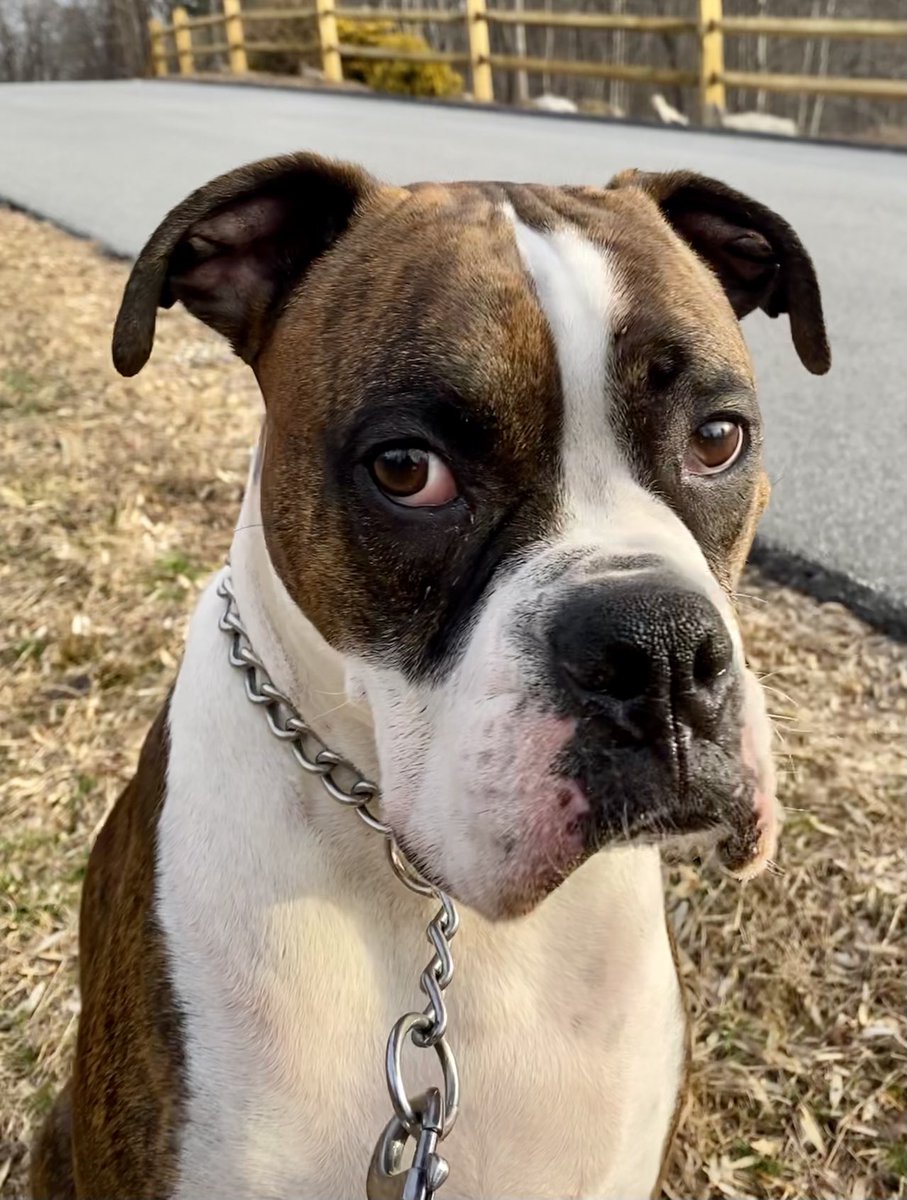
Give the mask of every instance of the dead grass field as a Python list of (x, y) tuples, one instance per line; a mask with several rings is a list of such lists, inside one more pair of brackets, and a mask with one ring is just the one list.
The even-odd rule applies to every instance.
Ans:
[[(0, 946), (0, 1193), (23, 1196), (28, 1137), (67, 1072), (77, 1014), (75, 922), (86, 855), (100, 823), (132, 770), (141, 738), (177, 668), (186, 616), (207, 573), (220, 563), (227, 547), (257, 426), (259, 405), (251, 378), (218, 340), (180, 311), (162, 314), (152, 366), (134, 381), (121, 381), (109, 366), (108, 337), (127, 269), (52, 227), (0, 208), (0, 426), (2, 430), (0, 572), (4, 617), (0, 646)], [(777, 873), (741, 888), (710, 866), (672, 869), (669, 896), (696, 1027), (693, 1086), (668, 1191), (669, 1197), (880, 1198), (907, 1196), (907, 1026), (905, 1022), (905, 717), (907, 701), (907, 654), (834, 605), (823, 606), (749, 575), (744, 615), (752, 658), (774, 692), (787, 819)]]

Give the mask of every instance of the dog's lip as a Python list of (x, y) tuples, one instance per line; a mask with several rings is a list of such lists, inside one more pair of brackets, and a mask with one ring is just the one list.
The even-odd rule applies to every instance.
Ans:
[[(769, 865), (776, 850), (780, 823), (780, 814), (773, 797), (762, 792), (757, 783), (751, 777), (740, 783), (728, 805), (728, 813), (718, 820), (703, 816), (699, 820), (695, 814), (682, 826), (676, 824), (661, 836), (646, 836), (644, 831), (629, 841), (645, 841), (670, 845), (673, 840), (687, 836), (706, 839), (715, 846), (721, 866), (741, 882), (755, 878)], [(665, 809), (653, 815), (650, 823), (656, 823), (658, 817), (665, 818)]]
[(756, 730), (750, 723), (745, 723), (741, 734), (741, 757), (746, 772), (752, 783), (751, 805), (755, 834), (751, 855), (740, 860), (724, 864), (739, 880), (744, 881), (755, 877), (770, 864), (776, 851), (783, 814), (776, 797), (774, 764), (770, 751), (766, 747), (760, 755), (757, 745)]
[(718, 846), (722, 857), (723, 864), (741, 883), (755, 878), (771, 863), (777, 848), (782, 815), (773, 793), (767, 793), (756, 783), (752, 800), (753, 819), (749, 853), (734, 853), (734, 847), (724, 842)]
[[(694, 771), (694, 779), (701, 785), (698, 794), (695, 786), (677, 793), (673, 781), (667, 782), (652, 804), (631, 811), (630, 815), (612, 800), (603, 807), (592, 801), (589, 831), (589, 853), (596, 853), (611, 846), (641, 844), (669, 846), (689, 838), (702, 839), (715, 846), (723, 867), (742, 880), (758, 875), (769, 862), (777, 844), (778, 820), (773, 791), (765, 790), (757, 773), (737, 756), (729, 753), (726, 757), (727, 780), (723, 783), (719, 775), (710, 785)], [(587, 796), (589, 791), (579, 780), (573, 779)], [(599, 811), (598, 819), (593, 815), (597, 807)]]

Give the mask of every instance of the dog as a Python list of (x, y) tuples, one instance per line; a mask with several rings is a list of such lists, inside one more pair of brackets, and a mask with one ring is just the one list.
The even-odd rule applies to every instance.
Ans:
[[(150, 358), (157, 309), (180, 303), (227, 339), (256, 374), (266, 411), (230, 555), (229, 576), (247, 638), (268, 676), (331, 749), (380, 786), (380, 814), (415, 870), (462, 904), (448, 1026), (465, 1085), (460, 1118), (445, 1147), (452, 1169), (443, 1194), (452, 1198), (647, 1197), (657, 1192), (677, 1113), (686, 1061), (686, 1015), (665, 919), (659, 845), (711, 830), (726, 868), (747, 879), (772, 858), (779, 824), (766, 708), (735, 622), (734, 590), (768, 493), (753, 372), (738, 320), (755, 309), (787, 317), (795, 350), (809, 372), (825, 373), (831, 360), (813, 264), (795, 232), (778, 214), (720, 182), (688, 172), (623, 172), (599, 188), (470, 183), (387, 186), (355, 167), (299, 153), (248, 165), (201, 187), (167, 216), (134, 264), (114, 330), (114, 363), (128, 377)], [(91, 854), (81, 912), (81, 1009), (74, 1070), (34, 1146), (34, 1197), (344, 1200), (362, 1195), (372, 1149), (390, 1111), (382, 1069), (388, 1028), (414, 1004), (431, 904), (395, 880), (378, 837), (344, 808), (274, 738), (231, 664), (222, 627), (224, 569), (199, 599), (176, 683)], [(412, 1086), (438, 1081), (435, 1056), (412, 1053)]]

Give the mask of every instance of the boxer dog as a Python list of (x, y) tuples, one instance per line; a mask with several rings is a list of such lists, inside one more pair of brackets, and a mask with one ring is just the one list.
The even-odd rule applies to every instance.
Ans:
[[(385, 186), (362, 170), (300, 153), (245, 166), (196, 191), (164, 220), (133, 266), (113, 338), (117, 369), (132, 376), (151, 355), (157, 309), (179, 303), (224, 336), (255, 372), (265, 403), (263, 428), (231, 551), (232, 587), (249, 642), (270, 678), (327, 745), (380, 785), (380, 815), (416, 869), (463, 905), (448, 1029), (464, 1082), (460, 1120), (444, 1148), (453, 1168), (443, 1195), (474, 1200), (649, 1197), (658, 1187), (685, 1070), (685, 1016), (666, 923), (658, 847), (663, 841), (712, 830), (726, 867), (746, 879), (772, 855), (778, 821), (765, 703), (744, 658), (733, 592), (768, 492), (753, 371), (737, 321), (754, 309), (787, 317), (798, 356), (814, 374), (830, 366), (815, 270), (798, 237), (780, 216), (722, 183), (687, 172), (623, 172), (599, 188), (470, 183)], [(73, 1075), (36, 1142), (33, 1195), (86, 1200), (351, 1200), (362, 1195), (372, 1147), (390, 1112), (382, 1070), (387, 1029), (416, 1000), (428, 901), (399, 886), (376, 835), (332, 799), (273, 736), (229, 660), (217, 578), (198, 602), (176, 684), (90, 857), (81, 915), (81, 1015)], [(432, 1082), (435, 1056), (413, 1054), (412, 1084)]]

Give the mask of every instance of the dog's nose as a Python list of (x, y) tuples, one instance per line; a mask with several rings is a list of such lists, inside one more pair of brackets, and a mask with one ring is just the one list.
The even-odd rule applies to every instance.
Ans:
[(721, 721), (730, 682), (733, 647), (727, 628), (715, 606), (702, 594), (672, 583), (645, 581), (635, 577), (631, 580), (601, 582), (578, 589), (559, 609), (550, 637), (556, 675), (573, 708), (607, 717), (634, 740), (676, 740), (679, 725), (696, 737), (713, 738)]

